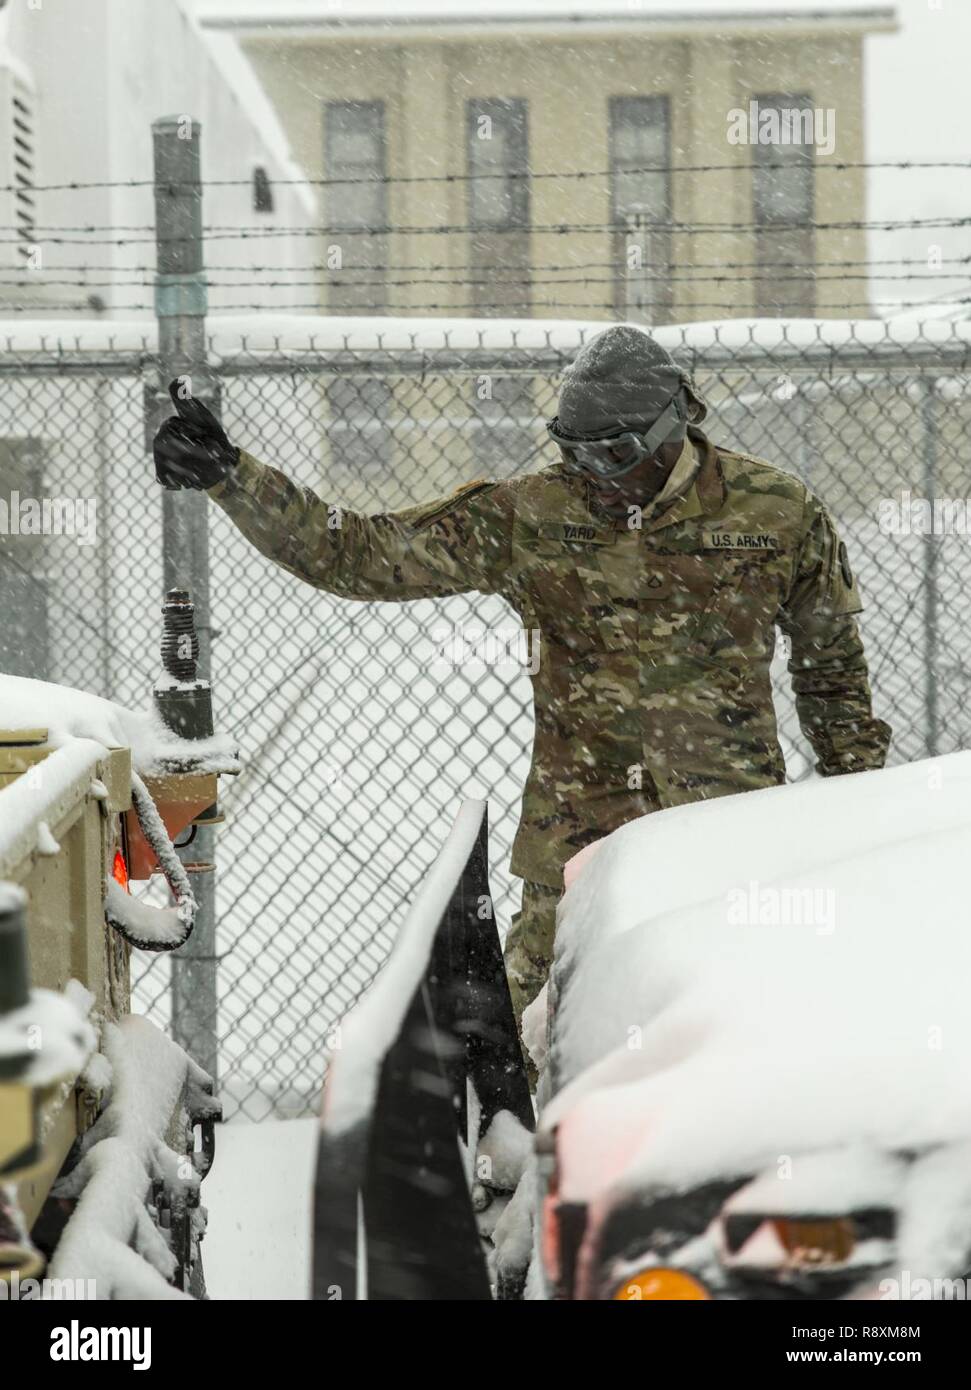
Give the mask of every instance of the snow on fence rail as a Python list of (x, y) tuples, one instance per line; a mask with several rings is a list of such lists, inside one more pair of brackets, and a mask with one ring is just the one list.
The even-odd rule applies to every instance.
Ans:
[[(460, 798), (487, 794), (493, 809), (493, 885), (502, 926), (518, 905), (507, 862), (532, 735), (528, 678), (513, 664), (442, 663), (438, 633), (507, 629), (517, 621), (500, 600), (471, 595), (399, 606), (352, 604), (308, 588), (266, 564), (213, 508), (210, 523), (215, 723), (240, 745), (245, 770), (222, 800), (229, 819), (220, 836), (218, 889), (221, 1068), (228, 1113), (297, 1115), (316, 1107), (324, 1038), (384, 961), (393, 937), (391, 924), (419, 881)], [(794, 471), (825, 499), (844, 532), (867, 606), (862, 619), (878, 711), (894, 725), (896, 762), (971, 746), (971, 535), (882, 530), (880, 503), (893, 498), (902, 516), (910, 498), (966, 499), (971, 322), (928, 310), (926, 316), (877, 321), (739, 320), (659, 328), (658, 337), (691, 369), (710, 404), (710, 436)], [(346, 508), (373, 513), (423, 502), (473, 478), (529, 472), (550, 456), (543, 421), (554, 412), (559, 374), (598, 324), (557, 321), (358, 319), (263, 314), (209, 319), (209, 353), (230, 437)], [(83, 547), (71, 536), (0, 537), (0, 669), (79, 687), (140, 706), (155, 675), (155, 633), (162, 592), (162, 500), (147, 453), (146, 414), (158, 383), (152, 323), (20, 321), (0, 325), (0, 497), (80, 497), (95, 501), (96, 543)], [(780, 653), (774, 674), (784, 744), (792, 776), (807, 775), (811, 761), (797, 731)], [(136, 1006), (167, 1022), (168, 972), (153, 963), (140, 978)]]

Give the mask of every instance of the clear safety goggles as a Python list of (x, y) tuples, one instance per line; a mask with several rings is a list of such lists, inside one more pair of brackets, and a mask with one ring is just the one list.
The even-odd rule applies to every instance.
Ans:
[(560, 448), (564, 464), (569, 471), (602, 480), (613, 480), (629, 472), (645, 459), (652, 457), (663, 443), (675, 437), (683, 438), (688, 414), (687, 393), (682, 385), (645, 433), (625, 431), (599, 438), (576, 438), (562, 432), (557, 416), (547, 422), (547, 431)]
[(575, 439), (561, 435), (555, 418), (547, 422), (547, 431), (560, 448), (564, 466), (571, 472), (608, 480), (623, 476), (650, 455), (641, 436), (630, 431), (599, 439)]

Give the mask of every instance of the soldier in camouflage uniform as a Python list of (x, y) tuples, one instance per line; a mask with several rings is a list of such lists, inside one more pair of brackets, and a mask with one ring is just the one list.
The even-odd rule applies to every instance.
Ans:
[(690, 381), (648, 334), (620, 325), (599, 335), (581, 351), (561, 390), (558, 417), (548, 426), (561, 451), (559, 462), (528, 476), (469, 484), (447, 497), (389, 515), (339, 514), (311, 492), (232, 445), (202, 404), (172, 395), (180, 414), (164, 423), (156, 439), (157, 477), (164, 485), (203, 487), (261, 553), (302, 580), (346, 599), (402, 601), (475, 591), (502, 595), (541, 639), (538, 667), (532, 677), (537, 731), (511, 867), (524, 881), (523, 904), (507, 940), (506, 960), (517, 1016), (539, 990), (549, 972), (563, 864), (577, 851), (634, 818), (670, 806), (780, 784), (785, 778), (768, 673), (778, 626), (791, 642), (790, 670), (800, 723), (826, 776), (883, 766), (891, 730), (872, 715), (866, 663), (854, 616), (862, 606), (847, 555), (825, 507), (799, 480), (765, 462), (713, 445), (699, 427), (705, 410)]

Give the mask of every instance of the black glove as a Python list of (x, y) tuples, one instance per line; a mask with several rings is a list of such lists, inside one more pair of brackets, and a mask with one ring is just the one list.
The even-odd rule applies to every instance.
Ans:
[(176, 378), (169, 384), (168, 391), (178, 414), (165, 419), (154, 437), (153, 450), (157, 481), (169, 490), (186, 489), (205, 490), (225, 478), (238, 461), (239, 450), (231, 444), (219, 421), (201, 401), (178, 394), (183, 387), (184, 378)]

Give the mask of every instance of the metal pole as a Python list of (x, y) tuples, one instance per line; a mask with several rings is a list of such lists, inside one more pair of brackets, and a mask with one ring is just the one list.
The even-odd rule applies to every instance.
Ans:
[[(939, 711), (937, 671), (938, 625), (938, 543), (931, 527), (922, 537), (924, 579), (924, 625), (925, 655), (924, 659), (926, 756), (935, 757), (939, 750)], [(924, 378), (922, 395), (923, 471), (923, 492), (932, 509), (937, 492), (938, 456), (937, 425), (935, 407), (935, 375), (931, 373)]]
[[(207, 287), (203, 263), (200, 123), (185, 115), (160, 118), (152, 124), (153, 139), (157, 258), (155, 301), (158, 326), (159, 382), (149, 409), (150, 424), (171, 411), (165, 390), (172, 377), (188, 376), (193, 395), (205, 400), (218, 413), (217, 393), (206, 363), (205, 318), (207, 307)], [(175, 1039), (216, 1080), (218, 1055), (215, 920), (214, 830), (199, 825), (191, 848), (180, 853), (190, 873), (198, 909), (190, 941), (171, 959), (172, 1028)], [(194, 604), (199, 645), (198, 676), (211, 679), (211, 639), (207, 499), (203, 493), (184, 490), (163, 492), (163, 590), (188, 589)]]

